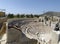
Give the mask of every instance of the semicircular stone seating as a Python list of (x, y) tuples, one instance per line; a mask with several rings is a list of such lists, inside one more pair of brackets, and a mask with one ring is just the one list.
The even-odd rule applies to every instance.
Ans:
[[(26, 25), (22, 25), (21, 28), (22, 31), (26, 36), (27, 37), (31, 39), (36, 39), (38, 41), (37, 44), (41, 43), (39, 44), (46, 44), (44, 43), (49, 44), (53, 44), (52, 41), (53, 41), (52, 37), (53, 39), (52, 35), (53, 35), (52, 29), (54, 29), (49, 26), (44, 26), (39, 22), (33, 23), (35, 22), (32, 22)], [(58, 44), (56, 43), (58, 42), (54, 43), (54, 44)], [(55, 35), (54, 34), (54, 36), (55, 36)], [(55, 38), (54, 37), (54, 39), (55, 39)]]
[[(43, 24), (43, 22), (29, 22), (29, 23), (25, 24), (26, 22), (22, 22), (22, 23), (20, 23), (21, 25), (20, 29), (24, 35), (25, 34), (26, 37), (30, 39), (34, 39), (38, 41), (37, 44), (57, 44), (58, 43), (58, 35), (56, 33), (52, 31), (54, 28), (55, 25), (51, 27), (51, 26), (47, 26)], [(23, 23), (24, 23), (24, 24)], [(23, 25), (22, 25), (23, 24)], [(53, 27), (53, 28), (52, 27)]]

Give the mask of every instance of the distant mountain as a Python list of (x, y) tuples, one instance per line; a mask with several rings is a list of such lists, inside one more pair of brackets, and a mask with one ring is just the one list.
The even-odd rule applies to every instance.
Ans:
[(54, 16), (59, 16), (60, 18), (60, 12), (47, 12), (41, 15), (43, 15)]

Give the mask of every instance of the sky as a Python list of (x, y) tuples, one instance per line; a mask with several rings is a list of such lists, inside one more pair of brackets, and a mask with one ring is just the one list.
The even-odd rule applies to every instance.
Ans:
[(60, 12), (60, 0), (0, 0), (0, 9), (5, 9), (5, 12), (8, 13), (19, 14), (17, 13), (22, 14), (41, 14), (48, 11), (53, 11)]

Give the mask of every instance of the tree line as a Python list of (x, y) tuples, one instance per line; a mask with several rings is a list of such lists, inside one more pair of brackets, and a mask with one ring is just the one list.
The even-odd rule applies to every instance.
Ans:
[(18, 14), (16, 15), (12, 14), (8, 14), (7, 17), (10, 18), (35, 18), (33, 17), (39, 18), (40, 15), (39, 15), (35, 14), (37, 15), (29, 14)]

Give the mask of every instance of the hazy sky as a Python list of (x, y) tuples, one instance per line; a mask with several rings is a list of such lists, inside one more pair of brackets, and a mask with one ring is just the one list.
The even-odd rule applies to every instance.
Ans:
[(0, 0), (0, 9), (6, 9), (6, 12), (9, 13), (27, 13), (25, 14), (29, 13), (30, 14), (31, 13), (36, 14), (40, 14), (47, 11), (55, 11), (60, 12), (60, 0)]

